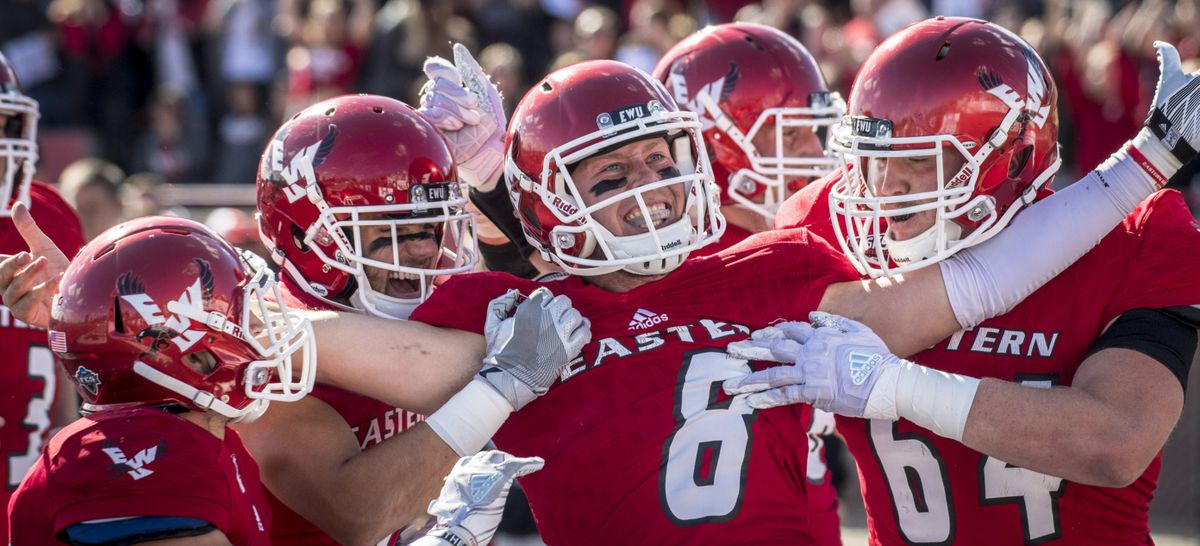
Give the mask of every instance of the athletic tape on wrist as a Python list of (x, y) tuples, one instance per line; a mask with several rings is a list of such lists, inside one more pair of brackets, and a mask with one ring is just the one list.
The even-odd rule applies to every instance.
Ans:
[(939, 371), (908, 361), (903, 361), (900, 367), (896, 395), (896, 409), (898, 415), (941, 436), (961, 442), (966, 423), (979, 383), (978, 379), (966, 376)]
[(467, 456), (476, 453), (482, 449), (514, 410), (508, 401), (482, 378), (476, 377), (439, 409), (426, 419), (426, 423), (460, 456)]

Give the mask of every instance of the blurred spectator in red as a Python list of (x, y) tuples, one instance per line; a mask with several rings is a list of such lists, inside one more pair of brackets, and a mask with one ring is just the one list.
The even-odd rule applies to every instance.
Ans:
[(364, 53), (371, 41), (376, 7), (371, 0), (311, 0), (303, 10), (298, 0), (279, 0), (280, 31), (291, 45), (286, 56), (288, 75), (285, 115), (298, 111), (315, 102), (355, 90)]
[(76, 161), (65, 169), (59, 179), (60, 192), (65, 201), (75, 209), (80, 219), (85, 240), (89, 241), (102, 232), (124, 220), (123, 208), (119, 188), (125, 177), (124, 172), (113, 163), (98, 158), (85, 158)]
[(97, 128), (102, 156), (127, 165), (131, 150), (127, 137), (136, 133), (135, 112), (142, 99), (152, 87), (152, 82), (147, 80), (151, 65), (144, 51), (134, 46), (134, 40), (144, 24), (142, 4), (131, 2), (119, 4), (111, 0), (53, 0), (47, 8), (48, 16), (56, 25), (61, 43), (68, 94), (66, 101), (69, 123)]

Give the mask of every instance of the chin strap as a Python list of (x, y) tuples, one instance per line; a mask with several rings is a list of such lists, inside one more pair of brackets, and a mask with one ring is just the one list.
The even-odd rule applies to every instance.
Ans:
[(256, 399), (246, 408), (238, 409), (231, 406), (209, 392), (200, 390), (161, 371), (140, 361), (135, 361), (133, 371), (144, 378), (184, 397), (189, 400), (191, 404), (204, 411), (213, 411), (230, 419), (247, 422), (260, 415), (266, 408), (268, 401), (264, 399)]

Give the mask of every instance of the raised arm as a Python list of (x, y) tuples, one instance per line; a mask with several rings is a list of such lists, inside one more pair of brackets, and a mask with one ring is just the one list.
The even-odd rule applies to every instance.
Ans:
[(1183, 74), (1177, 50), (1169, 44), (1157, 42), (1161, 76), (1146, 126), (1129, 143), (1084, 178), (1064, 190), (1034, 204), (1013, 219), (1011, 224), (990, 240), (967, 249), (934, 266), (896, 277), (829, 286), (819, 309), (870, 325), (897, 355), (906, 356), (919, 351), (957, 331), (1006, 312), (1089, 251), (1145, 198), (1161, 187), (1186, 162), (1195, 158), (1200, 139), (1200, 72)]

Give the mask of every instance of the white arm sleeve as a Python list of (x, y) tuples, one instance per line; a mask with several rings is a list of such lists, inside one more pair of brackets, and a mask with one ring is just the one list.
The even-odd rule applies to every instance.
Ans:
[[(1179, 161), (1168, 163), (1159, 159), (1168, 154), (1157, 138), (1147, 138), (1147, 130), (1143, 129), (1130, 146), (1124, 147), (1079, 181), (1019, 213), (1007, 227), (990, 240), (965, 250), (939, 264), (950, 303), (958, 323), (964, 328), (972, 327), (991, 317), (1003, 314), (1083, 256), (1180, 167)], [(1152, 158), (1159, 169), (1144, 166), (1146, 157)]]

